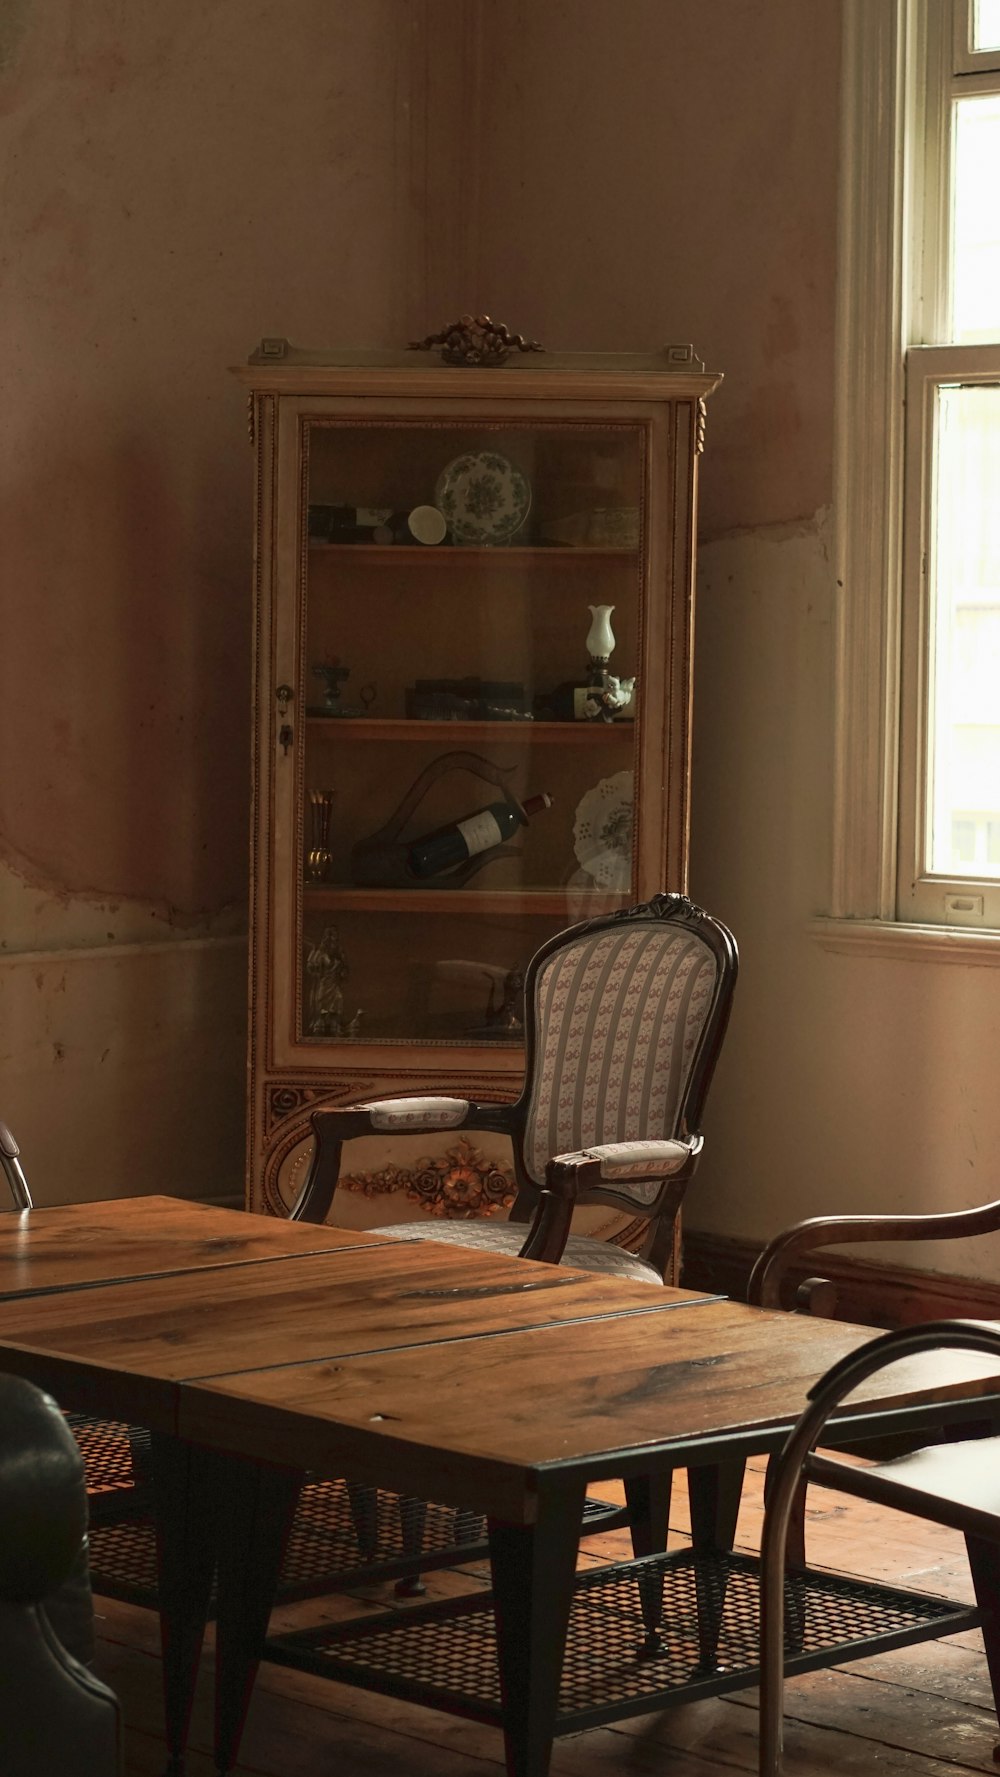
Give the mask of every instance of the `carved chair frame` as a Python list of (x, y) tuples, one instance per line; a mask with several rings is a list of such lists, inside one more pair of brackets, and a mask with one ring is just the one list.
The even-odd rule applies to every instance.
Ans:
[[(448, 1116), (437, 1126), (421, 1121), (420, 1134), (479, 1130), (510, 1136), (518, 1191), (509, 1219), (517, 1223), (532, 1223), (520, 1256), (558, 1263), (568, 1235), (573, 1206), (580, 1196), (637, 1214), (635, 1199), (609, 1181), (602, 1168), (602, 1148), (593, 1147), (571, 1156), (550, 1156), (542, 1189), (528, 1174), (524, 1157), (524, 1139), (537, 1062), (538, 1033), (534, 993), (539, 973), (552, 956), (569, 945), (627, 924), (668, 923), (695, 935), (712, 952), (717, 966), (712, 1001), (705, 1017), (677, 1110), (674, 1136), (689, 1149), (681, 1167), (673, 1166), (652, 1203), (642, 1208), (649, 1225), (641, 1255), (663, 1271), (671, 1252), (675, 1214), (703, 1146), (699, 1128), (702, 1110), (728, 1024), (738, 965), (736, 944), (726, 927), (681, 893), (659, 893), (649, 901), (566, 928), (545, 942), (533, 956), (525, 973), (525, 1061), (523, 1086), (516, 1100), (503, 1104), (448, 1099)], [(316, 1139), (314, 1155), (290, 1219), (316, 1223), (326, 1220), (337, 1187), (344, 1141), (384, 1131), (372, 1118), (388, 1100), (347, 1107), (320, 1107), (311, 1116)]]

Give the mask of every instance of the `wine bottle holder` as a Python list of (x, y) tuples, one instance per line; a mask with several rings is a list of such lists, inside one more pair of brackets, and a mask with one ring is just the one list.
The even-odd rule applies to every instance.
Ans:
[[(410, 862), (410, 849), (416, 834), (405, 837), (404, 832), (430, 788), (451, 772), (466, 772), (500, 790), (503, 798), (520, 812), (520, 805), (511, 794), (506, 781), (513, 768), (502, 768), (482, 756), (457, 750), (441, 755), (427, 765), (412, 784), (389, 820), (371, 836), (357, 843), (352, 850), (352, 875), (356, 885), (377, 887), (420, 887), (423, 880), (414, 874)], [(443, 876), (433, 877), (435, 886), (461, 887), (489, 862), (499, 856), (511, 855), (513, 848), (505, 843), (487, 848)]]

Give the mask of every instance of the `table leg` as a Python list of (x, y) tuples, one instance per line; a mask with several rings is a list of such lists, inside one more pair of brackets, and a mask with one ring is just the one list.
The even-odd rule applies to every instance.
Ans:
[(507, 1777), (548, 1777), (565, 1643), (571, 1604), (585, 1494), (583, 1483), (539, 1495), (537, 1522), (527, 1527), (490, 1520), (489, 1533), (500, 1685), (503, 1710)]
[(218, 1459), (210, 1451), (163, 1433), (151, 1433), (150, 1457), (154, 1490), (165, 1727), (168, 1756), (167, 1777), (179, 1777), (183, 1771), (186, 1740), (215, 1567), (222, 1503)]
[(215, 1755), (218, 1773), (227, 1773), (235, 1765), (286, 1545), (304, 1475), (302, 1471), (262, 1465), (234, 1457), (219, 1457), (220, 1470), (224, 1473), (225, 1499), (219, 1542), (216, 1627), (216, 1716)]

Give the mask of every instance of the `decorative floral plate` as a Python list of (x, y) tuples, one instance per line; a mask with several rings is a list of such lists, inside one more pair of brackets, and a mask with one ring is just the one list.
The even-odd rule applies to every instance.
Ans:
[(577, 808), (574, 823), (574, 851), (579, 862), (600, 888), (610, 891), (627, 891), (631, 888), (633, 827), (633, 772), (625, 769), (602, 781), (584, 794)]
[(435, 504), (445, 516), (454, 543), (484, 545), (503, 543), (521, 527), (530, 509), (532, 492), (525, 476), (504, 457), (492, 452), (463, 454), (448, 464), (438, 478), (435, 490)]

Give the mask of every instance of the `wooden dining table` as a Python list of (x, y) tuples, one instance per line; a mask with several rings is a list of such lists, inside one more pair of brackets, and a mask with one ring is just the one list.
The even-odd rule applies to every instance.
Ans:
[[(871, 1336), (868, 1329), (751, 1309), (707, 1293), (634, 1284), (449, 1246), (297, 1224), (155, 1196), (0, 1216), (0, 1366), (46, 1387), (66, 1410), (111, 1416), (150, 1429), (155, 1477), (166, 1726), (172, 1769), (181, 1771), (187, 1720), (213, 1578), (217, 1584), (217, 1766), (232, 1768), (258, 1657), (267, 1656), (495, 1723), (504, 1733), (509, 1777), (544, 1777), (556, 1734), (746, 1681), (717, 1658), (722, 1605), (744, 1583), (732, 1546), (744, 1459), (779, 1447), (816, 1377)], [(395, 1609), (349, 1629), (265, 1640), (283, 1541), (304, 1472), (390, 1488), (486, 1515), (493, 1586), (448, 1609), (448, 1600)], [(841, 1412), (836, 1436), (857, 1438), (885, 1421), (905, 1430), (1000, 1416), (1000, 1373), (989, 1358), (955, 1352), (922, 1358), (875, 1376)], [(641, 1559), (624, 1567), (614, 1600), (599, 1572), (576, 1575), (586, 1490), (610, 1478), (626, 1482)], [(665, 1675), (673, 1579), (686, 1560), (699, 1660), (682, 1682)], [(591, 1688), (566, 1672), (578, 1612), (616, 1625), (613, 1651)], [(694, 1540), (691, 1554), (663, 1554), (670, 1475), (680, 1466), (690, 1470)], [(941, 1631), (942, 1609), (911, 1624), (902, 1606), (891, 1645)], [(477, 1671), (467, 1683), (451, 1667), (470, 1648)]]

